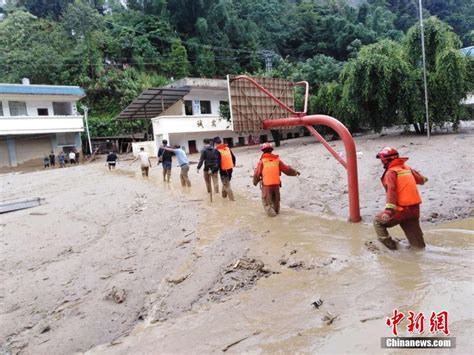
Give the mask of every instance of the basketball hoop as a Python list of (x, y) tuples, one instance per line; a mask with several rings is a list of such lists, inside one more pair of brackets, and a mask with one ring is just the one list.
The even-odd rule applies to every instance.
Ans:
[[(229, 100), (233, 131), (244, 132), (254, 132), (264, 129), (286, 128), (297, 126), (305, 126), (313, 136), (325, 146), (328, 150), (341, 164), (347, 170), (349, 197), (349, 221), (355, 223), (361, 220), (360, 213), (358, 184), (357, 161), (355, 144), (351, 134), (343, 124), (335, 118), (324, 115), (306, 115), (309, 91), (309, 86), (307, 82), (291, 83), (283, 79), (267, 78), (260, 78), (256, 79), (243, 75), (238, 76), (228, 76)], [(343, 160), (321, 135), (314, 129), (313, 125), (324, 125), (333, 129), (341, 138), (345, 147), (347, 161)], [(305, 86), (305, 95), (303, 111), (299, 112), (294, 110), (294, 86)]]

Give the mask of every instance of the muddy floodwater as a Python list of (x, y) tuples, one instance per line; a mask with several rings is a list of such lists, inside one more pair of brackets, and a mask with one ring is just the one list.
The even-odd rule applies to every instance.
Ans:
[[(278, 352), (333, 353), (380, 353), (380, 338), (390, 336), (390, 330), (385, 324), (387, 316), (392, 314), (395, 308), (408, 315), (408, 311), (423, 312), (427, 320), (433, 311), (438, 312), (445, 310), (449, 311), (449, 330), (457, 339), (457, 353), (470, 353), (473, 348), (473, 294), (474, 218), (436, 226), (424, 233), (429, 247), (424, 251), (403, 250), (392, 252), (382, 249), (369, 251), (364, 243), (374, 238), (371, 226), (364, 224), (350, 224), (337, 219), (322, 218), (306, 213), (285, 210), (279, 218), (262, 218), (258, 205), (239, 200), (229, 208), (227, 201), (217, 200), (214, 204), (213, 220), (218, 221), (210, 227), (206, 225), (198, 225), (196, 250), (204, 249), (217, 241), (222, 230), (230, 228), (240, 229), (242, 233), (249, 233), (256, 238), (249, 246), (247, 254), (262, 260), (278, 273), (258, 281), (258, 287), (238, 294), (225, 302), (198, 307), (188, 314), (172, 321), (156, 325), (140, 324), (128, 338), (120, 339), (120, 344), (97, 348), (91, 353), (130, 353), (136, 351), (152, 352), (156, 350), (167, 352), (180, 352), (190, 350), (197, 353), (227, 351), (226, 345), (237, 343), (231, 348), (233, 352), (270, 353)], [(408, 335), (405, 320), (399, 328), (399, 335)], [(317, 309), (311, 303), (319, 299), (324, 303)], [(402, 237), (401, 231), (396, 231), (395, 236)]]
[[(129, 161), (121, 161), (115, 171), (109, 172), (103, 162), (62, 169), (0, 175), (2, 200), (36, 197), (45, 198), (45, 205), (0, 216), (0, 353), (45, 354), (91, 353), (95, 354), (176, 353), (357, 353), (361, 354), (435, 352), (431, 350), (381, 350), (381, 337), (391, 336), (393, 330), (385, 323), (395, 310), (406, 315), (398, 327), (399, 336), (419, 336), (407, 332), (407, 312), (424, 313), (425, 336), (434, 336), (430, 331), (430, 314), (448, 311), (449, 336), (456, 338), (456, 350), (436, 350), (436, 354), (472, 354), (474, 334), (474, 248), (473, 187), (464, 174), (451, 174), (472, 165), (472, 132), (461, 135), (434, 137), (427, 145), (412, 137), (403, 138), (406, 149), (413, 153), (413, 165), (430, 178), (429, 183), (419, 189), (423, 197), (422, 222), (427, 247), (424, 251), (409, 250), (400, 227), (391, 229), (393, 236), (401, 239), (400, 250), (393, 252), (382, 247), (375, 239), (371, 218), (385, 203), (379, 180), (380, 170), (371, 154), (381, 142), (370, 140), (357, 142), (360, 183), (361, 206), (364, 222), (356, 224), (347, 223), (347, 194), (343, 169), (326, 158), (320, 147), (301, 139), (279, 149), (283, 160), (302, 171), (301, 178), (283, 178), (281, 214), (275, 218), (265, 216), (259, 197), (259, 189), (251, 185), (250, 175), (259, 153), (257, 148), (235, 149), (238, 161), (233, 180), (236, 202), (230, 202), (214, 194), (212, 204), (200, 175), (191, 164), (191, 188), (180, 188), (178, 168), (173, 168), (171, 184), (162, 182), (161, 167), (152, 166), (149, 179), (142, 178), (137, 163), (129, 167)], [(445, 150), (437, 165), (427, 158), (441, 150)], [(314, 156), (305, 155), (308, 149)]]

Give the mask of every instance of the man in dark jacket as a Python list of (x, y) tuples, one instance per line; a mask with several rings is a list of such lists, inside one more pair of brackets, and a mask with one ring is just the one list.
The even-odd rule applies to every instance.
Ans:
[(202, 150), (197, 170), (198, 173), (204, 163), (204, 167), (203, 174), (207, 189), (207, 193), (211, 193), (212, 189), (211, 184), (211, 178), (214, 186), (214, 193), (219, 193), (218, 174), (218, 170), (216, 152), (214, 148), (213, 148), (209, 139), (204, 139), (204, 149)]
[(168, 146), (168, 141), (166, 140), (162, 140), (162, 145), (159, 149), (158, 154), (158, 166), (161, 162), (163, 166), (163, 180), (169, 182), (170, 182), (171, 173), (172, 161), (172, 156), (175, 154), (171, 151), (163, 149)]

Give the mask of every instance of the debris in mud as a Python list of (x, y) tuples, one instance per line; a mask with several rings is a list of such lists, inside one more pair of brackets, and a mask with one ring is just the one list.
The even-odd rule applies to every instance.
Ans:
[[(184, 235), (183, 238), (185, 238), (194, 233), (196, 232), (194, 230)], [(186, 231), (183, 227), (183, 230), (181, 231)]]
[(143, 211), (147, 209), (146, 205), (145, 207), (147, 201), (146, 199), (146, 195), (144, 194), (136, 194), (136, 199), (131, 208), (135, 213), (138, 213)]
[(119, 304), (124, 302), (126, 299), (126, 292), (124, 289), (120, 289), (115, 286), (113, 286), (111, 291), (108, 294), (106, 298), (108, 299), (112, 299), (115, 303)]
[(45, 333), (51, 330), (51, 329), (50, 325), (45, 322), (43, 322), (39, 324), (38, 329), (38, 333), (41, 334)]
[(324, 301), (318, 298), (317, 300), (311, 303), (316, 309), (319, 309), (320, 306), (322, 306), (323, 302)]
[(191, 242), (193, 240), (189, 239), (187, 240), (183, 240), (178, 243), (177, 247), (178, 247)]
[(364, 244), (366, 247), (368, 251), (372, 252), (377, 254), (380, 253), (380, 248), (373, 242), (375, 241), (366, 241)]
[(331, 325), (338, 317), (338, 315), (334, 315), (328, 311), (327, 311), (325, 315), (323, 316), (322, 321), (323, 321), (327, 324), (325, 325)]
[(361, 319), (360, 322), (364, 323), (371, 320), (376, 320), (384, 318), (386, 316), (380, 315), (382, 316), (377, 316)]
[(223, 270), (221, 272), (213, 289), (209, 293), (211, 301), (219, 301), (233, 292), (237, 290), (252, 288), (260, 278), (269, 276), (276, 273), (265, 268), (265, 264), (261, 260), (242, 258), (236, 261)]
[(255, 331), (254, 333), (250, 335), (233, 342), (222, 349), (222, 352), (226, 352), (228, 350), (232, 347), (251, 337), (260, 334), (260, 331)]
[(176, 284), (176, 285), (181, 283), (185, 280), (190, 276), (193, 274), (191, 273), (184, 275), (183, 276), (172, 279), (167, 279), (168, 284), (169, 283)]
[(293, 256), (291, 256), (297, 253), (297, 249), (294, 249), (289, 252), (289, 256), (284, 255), (278, 260), (278, 264), (281, 265), (287, 265), (288, 268), (296, 270), (309, 270), (314, 269), (314, 265), (306, 265), (304, 261), (300, 260), (295, 260)]

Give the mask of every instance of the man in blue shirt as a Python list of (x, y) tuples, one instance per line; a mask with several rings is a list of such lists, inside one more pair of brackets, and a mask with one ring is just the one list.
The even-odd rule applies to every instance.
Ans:
[(191, 183), (188, 176), (189, 168), (189, 162), (186, 155), (185, 150), (181, 149), (179, 145), (175, 145), (174, 148), (162, 147), (165, 151), (171, 152), (175, 154), (178, 164), (181, 168), (180, 176), (181, 184), (184, 188), (186, 186), (190, 187)]

